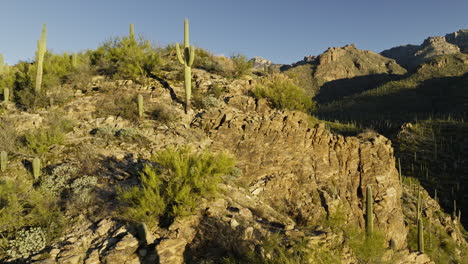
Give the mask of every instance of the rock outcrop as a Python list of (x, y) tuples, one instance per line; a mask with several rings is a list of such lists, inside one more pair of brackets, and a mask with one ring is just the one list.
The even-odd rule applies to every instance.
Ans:
[(244, 172), (244, 182), (248, 182), (252, 193), (288, 213), (298, 222), (314, 222), (327, 215), (344, 214), (347, 220), (361, 227), (364, 227), (363, 208), (363, 198), (366, 186), (371, 185), (375, 190), (375, 211), (378, 228), (386, 232), (388, 241), (392, 240), (399, 249), (405, 246), (406, 231), (399, 201), (401, 195), (401, 191), (390, 141), (383, 136), (372, 133), (363, 134), (358, 137), (345, 137), (335, 135), (326, 130), (322, 123), (310, 129), (305, 114), (294, 112), (283, 112), (271, 110), (262, 99), (256, 103), (254, 99), (244, 96), (237, 96), (229, 100), (228, 104), (231, 108), (206, 112), (194, 123), (206, 131), (213, 140), (214, 147), (221, 149), (229, 149), (237, 157)]
[(257, 69), (261, 69), (263, 70), (265, 66), (269, 66), (273, 64), (272, 61), (265, 59), (261, 57), (255, 57), (249, 60), (249, 62), (251, 62), (253, 66), (253, 68)]
[(393, 60), (384, 57), (379, 54), (366, 50), (360, 50), (356, 48), (354, 44), (343, 46), (337, 49), (336, 47), (330, 48), (317, 58), (317, 65), (313, 75), (317, 80), (319, 84), (321, 84), (335, 80), (360, 76), (376, 74), (402, 74), (406, 71)]
[(460, 29), (462, 30), (445, 35), (445, 37), (446, 41), (453, 44), (458, 46), (463, 53), (468, 53), (468, 29)]

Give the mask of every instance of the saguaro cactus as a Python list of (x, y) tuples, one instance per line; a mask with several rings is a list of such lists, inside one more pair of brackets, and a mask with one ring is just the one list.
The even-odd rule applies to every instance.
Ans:
[(188, 19), (185, 19), (184, 24), (184, 59), (182, 56), (179, 45), (180, 44), (176, 43), (176, 50), (178, 59), (180, 63), (184, 65), (184, 70), (185, 80), (184, 78), (185, 88), (186, 101), (185, 108), (185, 113), (187, 113), (190, 108), (191, 90), (191, 67), (193, 63), (195, 56), (195, 50), (194, 46), (189, 46), (189, 24)]
[(129, 35), (130, 40), (135, 41), (135, 37), (134, 24), (130, 24)]
[(72, 53), (72, 62), (71, 60), (72, 64), (72, 67), (76, 69), (78, 64), (77, 53), (73, 52), (75, 53)]
[(7, 153), (6, 151), (1, 151), (0, 154), (0, 170), (1, 172), (5, 172), (7, 168), (7, 164), (8, 160)]
[(9, 100), (10, 95), (10, 91), (9, 88), (4, 88), (3, 91), (4, 102), (8, 102)]
[(33, 172), (33, 176), (36, 181), (40, 176), (41, 172), (41, 161), (37, 156), (35, 159), (34, 157), (32, 164)]
[(418, 251), (422, 253), (424, 253), (424, 239), (423, 226), (423, 222), (422, 218), (419, 218), (418, 221)]
[(367, 186), (366, 193), (366, 232), (368, 236), (372, 235), (373, 231), (373, 204), (372, 191), (371, 186)]
[(138, 104), (138, 109), (139, 117), (142, 117), (143, 116), (144, 108), (143, 96), (140, 93), (137, 98)]
[(35, 88), (35, 92), (38, 93), (40, 92), (42, 83), (43, 67), (44, 56), (46, 51), (46, 24), (43, 24), (41, 39), (38, 43), (37, 58), (36, 57), (37, 66), (36, 81)]

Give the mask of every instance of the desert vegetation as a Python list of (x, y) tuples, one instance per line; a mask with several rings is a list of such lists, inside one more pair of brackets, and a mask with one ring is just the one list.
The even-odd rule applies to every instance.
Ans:
[[(137, 26), (130, 24), (128, 36), (111, 37), (94, 50), (69, 53), (55, 53), (47, 48), (47, 28), (43, 25), (34, 60), (7, 65), (0, 56), (0, 259), (7, 264), (47, 260), (63, 262), (74, 257), (82, 262), (93, 257), (100, 263), (114, 263), (123, 259), (154, 263), (164, 257), (197, 263), (397, 263), (426, 257), (437, 263), (466, 263), (468, 234), (465, 230), (467, 133), (466, 114), (467, 54), (459, 53), (436, 56), (409, 72), (391, 60), (374, 53), (361, 51), (352, 45), (329, 49), (314, 60), (287, 67), (271, 64), (259, 69), (244, 55), (235, 53), (230, 57), (218, 56), (203, 48), (190, 45), (187, 19), (184, 23), (184, 42), (161, 47), (136, 34)], [(398, 241), (394, 240), (395, 221), (406, 236)], [(394, 218), (381, 219), (394, 214)]]

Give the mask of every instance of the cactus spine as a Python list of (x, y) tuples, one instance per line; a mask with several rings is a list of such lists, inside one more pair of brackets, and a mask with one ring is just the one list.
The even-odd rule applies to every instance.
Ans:
[(46, 51), (46, 24), (43, 24), (41, 39), (38, 43), (37, 58), (36, 57), (37, 66), (36, 81), (35, 88), (35, 92), (38, 93), (40, 92), (42, 83), (43, 67), (44, 56)]
[(1, 172), (5, 172), (7, 168), (7, 164), (8, 160), (7, 153), (6, 151), (1, 151), (0, 154), (0, 170)]
[(41, 162), (39, 158), (37, 157), (33, 159), (32, 167), (33, 169), (33, 175), (35, 180), (36, 180), (40, 177), (41, 171)]
[(418, 221), (418, 251), (422, 253), (424, 253), (424, 240), (423, 227), (423, 223), (422, 218), (419, 218)]
[(8, 102), (9, 100), (10, 95), (10, 91), (9, 88), (4, 88), (3, 91), (4, 102)]
[(135, 41), (135, 37), (134, 24), (130, 24), (129, 35), (130, 40)]
[(139, 117), (141, 118), (143, 116), (144, 108), (143, 96), (140, 93), (137, 98), (138, 104), (138, 109)]
[(373, 231), (373, 204), (372, 191), (371, 186), (367, 186), (366, 193), (366, 232), (368, 236), (372, 235)]
[(195, 50), (194, 45), (190, 46), (189, 41), (189, 24), (188, 19), (185, 19), (184, 24), (184, 59), (182, 56), (179, 45), (180, 44), (176, 43), (176, 50), (178, 59), (180, 63), (184, 65), (184, 71), (185, 81), (184, 79), (185, 87), (186, 102), (185, 105), (185, 113), (189, 112), (190, 107), (191, 91), (191, 67), (193, 63), (195, 56)]

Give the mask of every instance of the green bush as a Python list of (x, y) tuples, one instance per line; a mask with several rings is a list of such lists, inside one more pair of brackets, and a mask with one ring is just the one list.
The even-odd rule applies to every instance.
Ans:
[(215, 195), (222, 175), (231, 172), (234, 166), (234, 160), (230, 157), (224, 154), (213, 154), (207, 151), (197, 153), (192, 151), (189, 147), (182, 147), (176, 148), (170, 147), (160, 152), (151, 158), (156, 164), (147, 164), (140, 173), (141, 181), (141, 185), (118, 190), (119, 199), (123, 205), (123, 214), (132, 221), (145, 222), (151, 225), (156, 225), (159, 221), (169, 223), (176, 217), (189, 215), (197, 206), (201, 198), (209, 198)]
[(136, 41), (128, 37), (123, 37), (121, 38), (115, 38), (106, 42), (90, 55), (91, 64), (95, 66), (100, 73), (113, 77), (115, 79), (129, 79), (138, 81), (143, 77), (147, 77), (153, 72), (158, 70), (164, 63), (159, 51), (153, 48), (149, 42), (142, 39), (140, 41)]
[[(29, 227), (39, 227), (46, 231), (47, 235), (48, 241), (59, 236), (64, 223), (64, 218), (58, 207), (57, 202), (53, 197), (35, 189), (30, 182), (22, 181), (20, 178), (13, 181), (0, 181), (0, 233), (5, 241), (16, 239), (20, 239), (19, 231)], [(7, 248), (3, 247), (0, 250), (0, 257), (6, 253)]]
[(275, 74), (267, 78), (261, 79), (256, 85), (253, 91), (254, 96), (257, 98), (267, 98), (271, 103), (273, 107), (280, 109), (296, 110), (308, 113), (314, 110), (315, 104), (311, 98), (288, 77), (281, 74)]
[(376, 229), (371, 235), (367, 236), (365, 230), (361, 230), (356, 227), (350, 226), (344, 227), (345, 238), (352, 251), (357, 258), (360, 262), (358, 263), (380, 263), (385, 252), (386, 240), (384, 234)]
[(69, 132), (73, 129), (73, 124), (70, 120), (62, 119), (56, 119), (49, 121), (49, 126), (46, 128), (41, 128), (34, 131), (28, 132), (24, 135), (24, 139), (23, 141), (26, 147), (31, 151), (36, 154), (43, 154), (49, 151), (50, 148), (54, 145), (60, 145), (64, 143), (65, 137), (65, 133)]
[(233, 76), (234, 78), (238, 78), (244, 75), (248, 74), (253, 66), (253, 63), (248, 61), (246, 57), (243, 55), (241, 54), (231, 55), (231, 60), (233, 61), (234, 67)]

